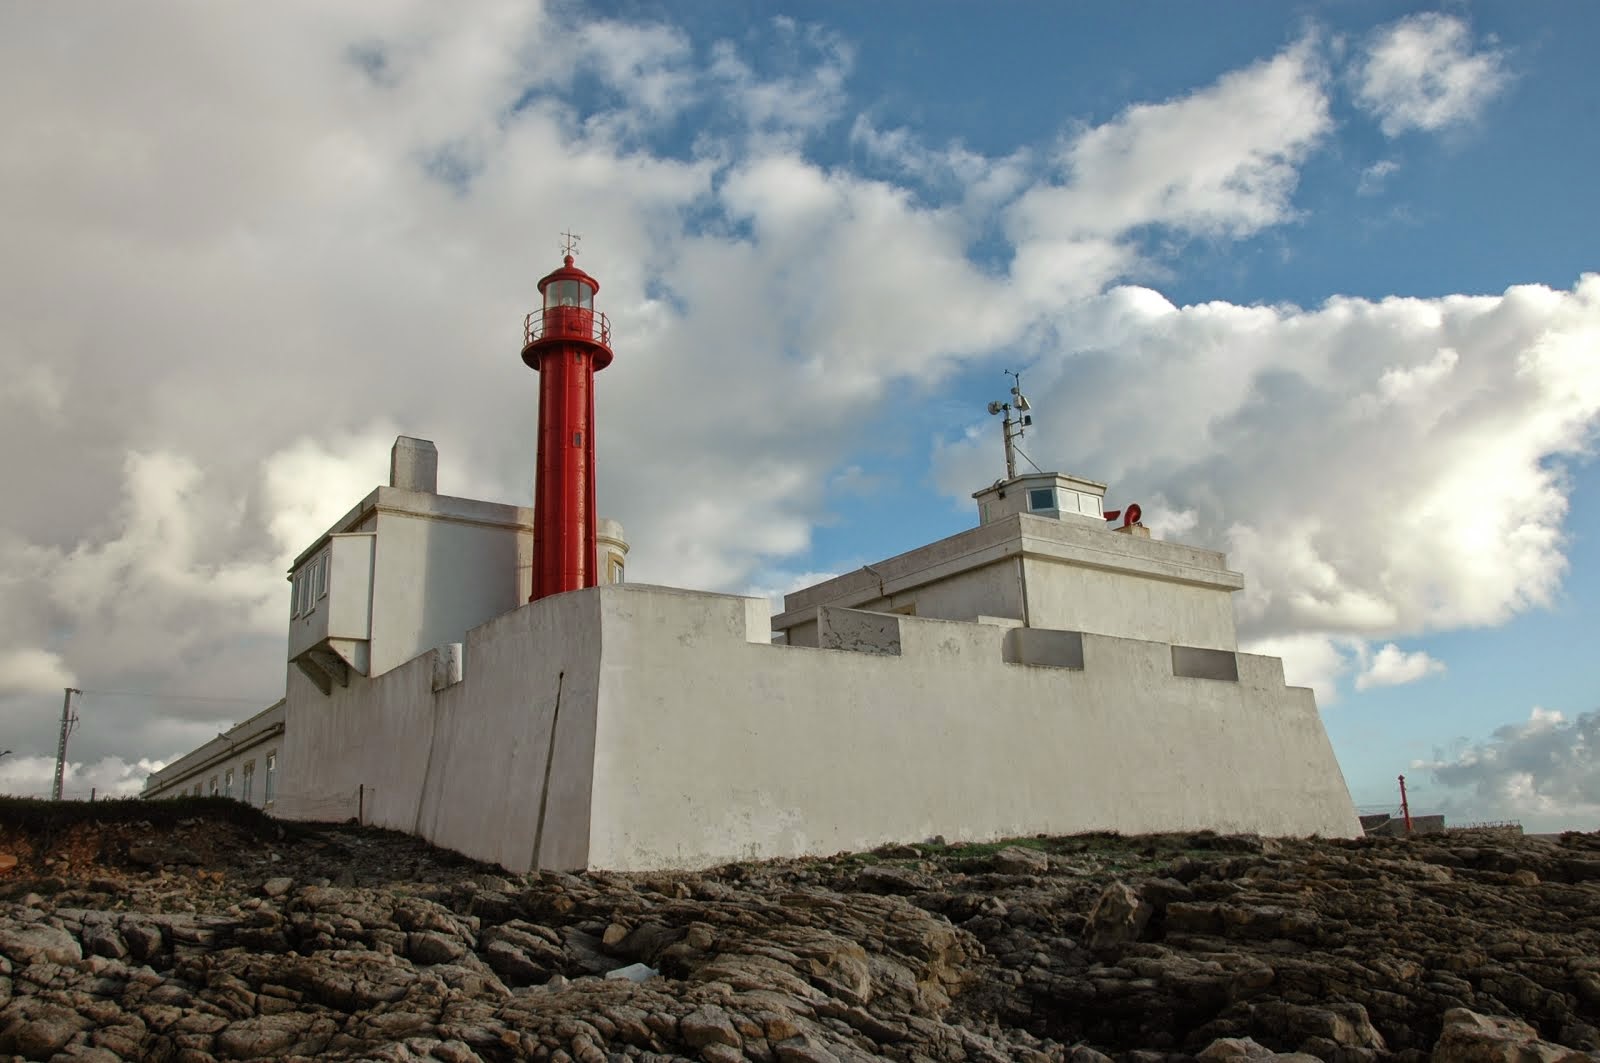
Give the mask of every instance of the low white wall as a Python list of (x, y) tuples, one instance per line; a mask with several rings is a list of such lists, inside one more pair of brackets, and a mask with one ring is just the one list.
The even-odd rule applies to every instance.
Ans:
[(1309, 691), (1285, 688), (1277, 660), (1241, 655), (1239, 682), (1173, 677), (1168, 645), (1085, 634), (1083, 670), (1004, 664), (1004, 627), (900, 618), (900, 655), (765, 645), (705, 633), (739, 627), (736, 605), (708, 597), (664, 596), (642, 588), (604, 588), (602, 594), (602, 670), (589, 863), (614, 870), (704, 866), (728, 860), (829, 853), (939, 835), (961, 841), (1104, 828), (1130, 833), (1191, 829), (1355, 836), (1360, 826)]

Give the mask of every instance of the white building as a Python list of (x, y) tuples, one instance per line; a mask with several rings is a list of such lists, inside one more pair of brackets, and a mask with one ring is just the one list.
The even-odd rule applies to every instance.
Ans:
[(286, 701), (280, 701), (232, 728), (149, 776), (142, 794), (146, 797), (221, 796), (237, 799), (256, 807), (272, 810), (276, 802)]
[(790, 595), (776, 618), (761, 600), (621, 583), (621, 529), (603, 521), (600, 542), (613, 583), (524, 603), (532, 530), (527, 509), (435, 495), (432, 446), (401, 438), (391, 476), (295, 561), (276, 816), (361, 821), (410, 833), (510, 869), (699, 867), (735, 859), (824, 854), (940, 835), (952, 841), (1103, 829), (1136, 832), (1201, 829), (1355, 836), (1360, 827), (1309, 689), (1285, 687), (1280, 660), (1237, 652), (1232, 595), (1244, 583), (1220, 554), (1151, 539), (1141, 526), (1112, 530), (1102, 517), (1104, 484), (1054, 473), (1017, 477), (978, 492), (978, 527)]

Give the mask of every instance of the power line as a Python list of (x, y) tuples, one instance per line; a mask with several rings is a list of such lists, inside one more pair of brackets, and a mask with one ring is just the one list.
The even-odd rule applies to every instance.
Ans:
[(270, 704), (273, 699), (194, 695), (95, 690), (82, 690), (79, 694), (96, 696), (141, 698), (153, 700), (178, 700), (212, 702), (229, 702), (255, 704)]

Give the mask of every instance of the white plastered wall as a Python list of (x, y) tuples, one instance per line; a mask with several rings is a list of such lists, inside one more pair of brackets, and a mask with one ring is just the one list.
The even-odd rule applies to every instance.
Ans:
[(1033, 557), (1024, 560), (1027, 572), (1028, 622), (1033, 627), (1101, 633), (1140, 640), (1229, 650), (1236, 648), (1236, 630), (1231, 591), (1167, 580), (1131, 577), (1126, 574)]
[(369, 681), (359, 675), (329, 698), (291, 671), (282, 813), (297, 819), (354, 816), (359, 793), (366, 822), (407, 831), (508, 869), (701, 867), (735, 859), (824, 854), (940, 835), (956, 841), (1101, 829), (1136, 832), (1201, 829), (1354, 836), (1359, 825), (1309, 691), (1285, 687), (1277, 659), (1238, 655), (1239, 682), (1175, 677), (1168, 644), (1084, 634), (1082, 669), (1005, 663), (1006, 627), (827, 609), (821, 614), (824, 639), (854, 650), (771, 646), (764, 600), (620, 584), (554, 596), (494, 619), (466, 635), (463, 679), (436, 691), (433, 652)]
[(325, 696), (293, 667), (289, 670), (283, 786), (277, 814), (290, 819), (337, 820), (359, 816), (365, 824), (414, 833), (470, 856), (522, 871), (532, 867), (538, 842), (545, 867), (582, 868), (587, 860), (589, 799), (598, 663), (598, 603), (591, 591), (554, 596), (502, 615), (465, 634), (462, 681), (435, 690), (437, 652), (432, 650), (372, 679), (352, 674), (350, 684)]
[[(377, 521), (375, 575), (373, 582), (371, 674), (380, 674), (443, 642), (460, 640), (467, 628), (517, 608), (527, 599), (532, 536), (529, 532), (505, 524), (481, 523), (449, 516), (380, 509)], [(462, 500), (446, 500), (460, 507)]]
[(1003, 663), (1004, 627), (899, 618), (900, 655), (761, 645), (733, 632), (742, 623), (737, 605), (704, 596), (666, 596), (650, 588), (605, 588), (602, 593), (602, 667), (589, 858), (591, 866), (623, 869), (706, 866), (726, 860), (820, 854), (942, 835), (952, 840), (983, 840), (1036, 833), (1112, 829), (1129, 833), (1191, 829), (1355, 836), (1359, 824), (1309, 691), (1283, 687), (1280, 661), (1241, 654), (1239, 683), (1174, 677), (1167, 644), (1085, 635), (1083, 671)]

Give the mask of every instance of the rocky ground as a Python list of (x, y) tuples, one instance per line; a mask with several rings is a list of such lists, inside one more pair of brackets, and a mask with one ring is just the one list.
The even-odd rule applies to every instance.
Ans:
[(1332, 1063), (1396, 1059), (1463, 1063), (1600, 1058), (1600, 835), (1529, 838), (1468, 834), (1360, 841), (1277, 841), (1208, 835), (1031, 839), (1008, 846), (905, 846), (832, 859), (730, 866), (702, 873), (506, 875), (396, 834), (346, 827), (284, 830), (199, 799), (177, 818), (39, 825), (1, 819), (0, 896), (0, 1055), (39, 1060), (361, 1059), (466, 1061), (483, 1059), (776, 1061), (927, 1060), (1217, 1061), (1298, 1053)]

